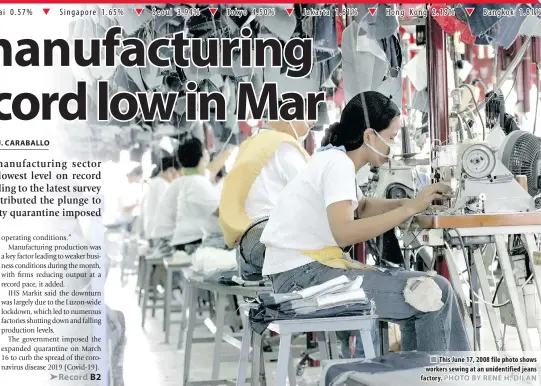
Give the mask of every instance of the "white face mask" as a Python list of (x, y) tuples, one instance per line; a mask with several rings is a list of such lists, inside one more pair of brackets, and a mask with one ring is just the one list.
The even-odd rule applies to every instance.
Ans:
[(289, 124), (294, 134), (297, 141), (302, 144), (306, 139), (309, 133), (309, 128), (307, 131), (304, 135), (299, 137), (299, 136), (292, 122), (289, 122)]
[(380, 135), (375, 130), (374, 132), (379, 139), (380, 140), (386, 145), (387, 145), (389, 149), (387, 155), (384, 154), (369, 144), (368, 143), (364, 144), (371, 150), (380, 156), (388, 159), (391, 160), (393, 156), (392, 145), (388, 142)]

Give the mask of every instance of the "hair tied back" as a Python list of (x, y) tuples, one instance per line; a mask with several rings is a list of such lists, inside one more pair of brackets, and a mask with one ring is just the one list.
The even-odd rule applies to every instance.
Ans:
[(325, 130), (325, 134), (321, 144), (324, 146), (331, 144), (337, 140), (337, 136), (338, 128), (340, 124), (340, 122), (336, 122), (332, 124)]

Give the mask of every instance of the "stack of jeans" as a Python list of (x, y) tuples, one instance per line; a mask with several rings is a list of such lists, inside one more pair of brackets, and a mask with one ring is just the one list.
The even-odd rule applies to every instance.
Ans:
[(350, 281), (346, 276), (341, 276), (318, 285), (289, 293), (280, 294), (274, 293), (267, 293), (259, 295), (258, 299), (260, 304), (258, 308), (250, 310), (250, 316), (253, 330), (261, 335), (271, 322), (278, 320), (302, 319), (345, 316), (370, 315), (374, 310), (374, 305), (366, 296), (361, 287), (362, 283), (362, 276)]

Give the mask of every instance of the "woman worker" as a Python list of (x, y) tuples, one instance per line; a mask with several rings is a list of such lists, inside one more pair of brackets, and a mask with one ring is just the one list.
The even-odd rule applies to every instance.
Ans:
[(381, 165), (390, 158), (390, 145), (400, 130), (400, 111), (390, 99), (379, 93), (370, 91), (359, 94), (346, 105), (339, 122), (331, 126), (324, 141), (325, 147), (312, 158), (302, 173), (286, 186), (260, 239), (267, 247), (262, 273), (271, 277), (275, 293), (285, 293), (319, 284), (342, 275), (352, 278), (363, 275), (362, 287), (368, 297), (374, 300), (378, 316), (401, 325), (403, 351), (468, 351), (470, 346), (455, 295), (448, 281), (440, 276), (429, 277), (426, 273), (406, 271), (389, 272), (358, 264), (346, 258), (340, 248), (369, 240), (399, 225), (414, 215), (427, 209), (435, 199), (451, 190), (444, 184), (429, 185), (414, 200), (382, 200), (360, 197), (355, 178), (356, 173), (364, 164)]
[[(309, 156), (302, 145), (310, 129), (309, 123), (302, 121), (289, 122), (285, 121), (268, 121), (260, 132), (244, 141), (240, 146), (238, 154), (233, 167), (225, 178), (222, 191), (220, 206), (220, 222), (223, 230), (226, 243), (231, 248), (236, 247), (245, 231), (256, 221), (268, 217), (284, 187), (297, 175), (298, 171), (305, 167)], [(261, 265), (256, 266), (247, 262), (241, 262), (241, 270), (246, 279), (255, 279), (261, 275)], [(253, 261), (262, 261), (265, 256), (256, 256)]]

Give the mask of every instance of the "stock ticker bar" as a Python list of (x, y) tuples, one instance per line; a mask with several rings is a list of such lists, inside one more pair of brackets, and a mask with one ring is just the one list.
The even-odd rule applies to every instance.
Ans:
[[(33, 1), (13, 0), (7, 1), (1, 0), (0, 4), (87, 4), (110, 4), (103, 1), (66, 0), (47, 1), (31, 0)], [(214, 4), (293, 4), (289, 1), (285, 0), (274, 0), (267, 2), (259, 0), (228, 0), (226, 1), (219, 0), (211, 2)], [(539, 1), (498, 0), (497, 0), (476, 0), (467, 4), (538, 4)], [(140, 0), (116, 0), (114, 4), (147, 4), (152, 3), (153, 5), (160, 4), (172, 4), (169, 2), (160, 0), (151, 2)], [(360, 0), (341, 0), (332, 2), (329, 4), (375, 4), (374, 1), (366, 0), (358, 1)], [(400, 2), (396, 1), (391, 3), (410, 4), (424, 4), (418, 0), (401, 0)], [(306, 0), (297, 4), (321, 4), (321, 0)], [(448, 0), (424, 2), (426, 4), (449, 4)], [(186, 4), (197, 4), (195, 3), (183, 3)], [(389, 3), (389, 1), (380, 3)], [(196, 3), (200, 5), (205, 3)], [(380, 2), (375, 2), (379, 4)]]

